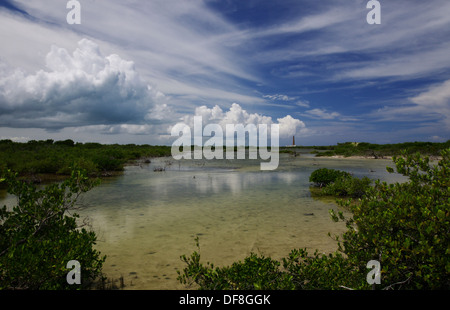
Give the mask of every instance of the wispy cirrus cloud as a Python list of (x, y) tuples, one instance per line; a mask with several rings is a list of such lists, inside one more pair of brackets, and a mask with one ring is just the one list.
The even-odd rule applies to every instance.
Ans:
[[(409, 129), (426, 128), (427, 137), (443, 136), (448, 110), (438, 99), (449, 77), (450, 65), (448, 58), (450, 30), (450, 3), (445, 0), (420, 1), (412, 0), (382, 1), (382, 25), (368, 25), (366, 21), (366, 0), (304, 1), (208, 1), (204, 0), (100, 1), (82, 1), (82, 24), (74, 26), (66, 23), (66, 3), (56, 0), (10, 0), (14, 6), (0, 5), (0, 92), (0, 126), (35, 127), (49, 129), (79, 128), (78, 134), (96, 131), (110, 136), (123, 134), (156, 135), (166, 132), (167, 126), (201, 106), (218, 107), (223, 111), (230, 111), (234, 102), (250, 115), (264, 115), (276, 121), (289, 115), (300, 116), (309, 133), (329, 133), (334, 138), (339, 136), (336, 131), (348, 134), (368, 132), (367, 137), (376, 139), (375, 130), (385, 131), (377, 123), (388, 122), (391, 129), (401, 123)], [(100, 54), (92, 50), (85, 52), (85, 67), (72, 66), (83, 58), (72, 55), (84, 38), (98, 46)], [(96, 65), (100, 72), (88, 71), (87, 64)], [(402, 137), (406, 137), (408, 130), (402, 127)], [(434, 102), (428, 110), (425, 102)], [(366, 132), (361, 128), (375, 126)], [(12, 136), (28, 136), (21, 132)], [(60, 49), (52, 51), (52, 45)]]
[(310, 110), (309, 110), (304, 113), (307, 117), (309, 117), (317, 119), (328, 119), (326, 120), (334, 119), (338, 118), (340, 115), (340, 113), (336, 112), (328, 112), (323, 109), (319, 109), (318, 108)]
[[(114, 0), (109, 2), (95, 1), (87, 1), (82, 4), (83, 19), (76, 31), (85, 35), (98, 38), (120, 50), (124, 51), (131, 58), (146, 64), (142, 69), (164, 74), (172, 77), (204, 75), (214, 79), (212, 72), (229, 75), (245, 79), (253, 79), (257, 80), (256, 76), (252, 76), (242, 63), (238, 63), (221, 44), (214, 40), (215, 36), (235, 30), (235, 26), (225, 20), (218, 14), (207, 8), (202, 1), (176, 1), (170, 5), (165, 1), (159, 0), (147, 2), (128, 1), (128, 2)], [(67, 12), (65, 5), (61, 5), (60, 1), (54, 0), (45, 1), (45, 6), (39, 1), (30, 2), (19, 0), (18, 3), (34, 16), (40, 16), (43, 22), (59, 24), (69, 30), (75, 30), (64, 23)]]
[(446, 80), (445, 82), (432, 85), (418, 94), (410, 98), (401, 105), (384, 107), (374, 112), (373, 117), (382, 121), (389, 121), (396, 120), (400, 122), (405, 122), (424, 123), (420, 125), (415, 128), (423, 128), (426, 130), (438, 126), (441, 130), (441, 134), (450, 131), (450, 80)]
[[(332, 8), (316, 15), (311, 15), (297, 21), (289, 21), (267, 32), (278, 35), (280, 44), (270, 48), (260, 48), (254, 58), (264, 64), (278, 64), (272, 73), (285, 78), (304, 78), (305, 82), (332, 81), (336, 82), (358, 79), (387, 78), (391, 77), (408, 79), (426, 75), (450, 67), (447, 56), (450, 49), (447, 39), (450, 35), (450, 17), (447, 13), (450, 9), (450, 2), (441, 0), (424, 2), (418, 1), (405, 2), (401, 1), (382, 3), (382, 23), (374, 27), (364, 22), (367, 11), (364, 1), (353, 1), (339, 2), (338, 8)], [(267, 44), (268, 40), (262, 41), (255, 40), (255, 44)]]

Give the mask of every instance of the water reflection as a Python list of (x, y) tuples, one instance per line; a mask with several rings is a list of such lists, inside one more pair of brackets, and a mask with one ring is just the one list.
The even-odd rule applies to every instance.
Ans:
[[(80, 212), (81, 217), (87, 217), (98, 236), (97, 248), (108, 257), (104, 267), (107, 276), (115, 278), (123, 276), (128, 289), (170, 289), (183, 288), (176, 280), (176, 271), (185, 267), (179, 259), (179, 255), (192, 253), (195, 249), (194, 237), (200, 237), (201, 257), (218, 265), (225, 265), (244, 258), (252, 251), (277, 258), (286, 256), (291, 249), (307, 247), (312, 251), (316, 249), (325, 252), (336, 250), (336, 244), (326, 233), (340, 233), (346, 230), (343, 224), (331, 222), (328, 210), (337, 207), (334, 203), (311, 198), (308, 178), (313, 170), (324, 167), (346, 170), (359, 177), (365, 176), (388, 181), (404, 180), (402, 176), (387, 174), (385, 167), (393, 164), (387, 160), (365, 160), (318, 158), (305, 154), (295, 157), (281, 153), (279, 169), (272, 171), (260, 171), (260, 162), (247, 160), (213, 161), (175, 161), (167, 158), (152, 160), (151, 164), (128, 167), (122, 176), (109, 179), (83, 196), (79, 201), (83, 208)], [(164, 167), (166, 171), (154, 172), (155, 167)]]

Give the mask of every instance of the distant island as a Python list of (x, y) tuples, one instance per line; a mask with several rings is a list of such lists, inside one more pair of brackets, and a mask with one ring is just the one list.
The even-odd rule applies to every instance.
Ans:
[(367, 158), (373, 158), (378, 159), (401, 155), (404, 150), (408, 154), (420, 153), (421, 155), (439, 158), (441, 150), (448, 149), (450, 146), (450, 140), (447, 141), (442, 143), (426, 142), (408, 142), (393, 144), (375, 144), (364, 142), (353, 142), (337, 143), (337, 145), (331, 146), (301, 146), (301, 148), (313, 149), (312, 152), (319, 156), (354, 157), (356, 156)]
[[(9, 140), (0, 140), (0, 170), (9, 169), (17, 173), (22, 177), (37, 183), (45, 179), (63, 178), (69, 175), (73, 166), (87, 170), (88, 175), (96, 177), (105, 177), (117, 174), (124, 170), (125, 165), (134, 163), (139, 160), (149, 162), (151, 158), (171, 156), (171, 146), (161, 146), (126, 144), (127, 145), (116, 144), (82, 143), (71, 140), (55, 141), (50, 139), (41, 141), (32, 140), (25, 143), (16, 142)], [(437, 158), (441, 150), (450, 148), (450, 140), (442, 143), (424, 142), (409, 142), (394, 144), (375, 144), (363, 142), (347, 142), (329, 146), (304, 146), (296, 145), (279, 148), (280, 153), (290, 153), (298, 156), (297, 149), (309, 149), (317, 156), (326, 156), (349, 157), (358, 156), (366, 158), (388, 158), (395, 155), (400, 155), (403, 150), (410, 154), (416, 153)]]
[(0, 140), (0, 172), (4, 169), (9, 169), (17, 173), (28, 180), (38, 183), (44, 180), (67, 177), (71, 172), (74, 166), (85, 170), (89, 176), (98, 177), (104, 177), (116, 174), (124, 170), (124, 166), (139, 160), (145, 160), (149, 162), (151, 158), (169, 156), (171, 155), (171, 147), (167, 146), (157, 146), (128, 144), (124, 145), (114, 144), (86, 143), (76, 143), (70, 139), (62, 141), (54, 141), (49, 139), (40, 141), (32, 140), (25, 143), (14, 142), (10, 140)]

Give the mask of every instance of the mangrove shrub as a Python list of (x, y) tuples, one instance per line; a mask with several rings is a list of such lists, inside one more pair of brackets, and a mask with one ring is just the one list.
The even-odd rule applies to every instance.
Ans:
[(309, 181), (315, 183), (315, 185), (321, 187), (329, 185), (329, 184), (334, 182), (338, 179), (345, 177), (349, 177), (351, 175), (347, 172), (346, 172), (338, 170), (325, 168), (321, 168), (314, 171), (310, 176)]
[[(78, 289), (86, 287), (101, 275), (101, 270), (105, 257), (101, 257), (99, 252), (93, 248), (97, 240), (95, 233), (88, 230), (77, 222), (78, 215), (74, 213), (75, 203), (79, 195), (89, 190), (96, 184), (87, 178), (84, 171), (78, 170), (73, 170), (70, 178), (60, 184), (51, 184), (42, 189), (37, 189), (35, 185), (17, 180), (17, 174), (7, 170), (0, 174), (0, 182), (6, 183), (9, 193), (17, 196), (17, 204), (11, 208), (4, 207), (0, 209), (0, 289)], [(67, 268), (67, 263), (72, 260), (77, 260), (81, 266), (81, 285), (69, 285), (66, 277), (71, 270)]]
[[(431, 164), (428, 158), (418, 154), (412, 155), (405, 153), (401, 156), (394, 157), (395, 171), (409, 177), (408, 182), (389, 184), (377, 180), (373, 186), (368, 186), (364, 194), (356, 202), (339, 200), (339, 204), (351, 209), (352, 216), (347, 218), (340, 212), (330, 211), (333, 221), (344, 220), (348, 229), (342, 236), (335, 236), (339, 248), (335, 253), (327, 254), (316, 252), (311, 255), (304, 249), (295, 249), (281, 262), (252, 253), (245, 261), (233, 264), (229, 267), (216, 267), (212, 264), (201, 264), (199, 251), (189, 257), (181, 256), (187, 265), (178, 278), (183, 283), (196, 283), (200, 289), (371, 289), (450, 289), (450, 148), (441, 152), (441, 158), (437, 164)], [(366, 265), (373, 260), (379, 261), (381, 269), (380, 284), (368, 283), (367, 278), (369, 270)], [(328, 180), (329, 171), (321, 170), (326, 177), (319, 180)], [(394, 172), (394, 168), (387, 168), (389, 172)]]

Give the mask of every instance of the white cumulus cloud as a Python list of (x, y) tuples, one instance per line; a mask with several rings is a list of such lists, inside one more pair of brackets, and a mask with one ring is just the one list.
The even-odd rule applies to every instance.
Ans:
[(294, 119), (292, 116), (288, 115), (283, 118), (279, 118), (277, 119), (279, 126), (280, 133), (280, 137), (285, 138), (290, 137), (295, 135), (301, 130), (306, 128), (304, 122), (297, 119)]
[[(270, 116), (266, 116), (256, 113), (250, 113), (244, 109), (237, 103), (233, 103), (228, 111), (224, 111), (216, 104), (212, 109), (205, 106), (196, 107), (194, 115), (186, 115), (181, 118), (181, 122), (191, 127), (192, 129), (194, 122), (194, 116), (202, 116), (203, 126), (210, 124), (218, 124), (225, 130), (227, 124), (241, 124), (245, 126), (251, 124), (257, 126), (260, 124), (266, 124), (270, 128), (270, 124), (279, 124), (279, 130), (280, 138), (287, 138), (297, 134), (301, 134), (306, 128), (306, 127), (303, 121), (296, 119), (289, 115), (282, 118), (278, 118), (276, 123)], [(171, 131), (172, 127), (170, 127), (169, 132)]]
[(29, 74), (25, 73), (19, 68), (11, 70), (3, 69), (0, 73), (0, 126), (15, 127), (32, 127), (50, 129), (59, 129), (72, 126), (84, 126), (106, 124), (118, 124), (131, 123), (138, 124), (152, 118), (152, 113), (156, 107), (156, 98), (161, 95), (153, 88), (144, 82), (136, 70), (132, 61), (122, 59), (119, 55), (113, 54), (106, 56), (102, 55), (98, 45), (90, 40), (82, 39), (73, 53), (56, 46), (52, 46), (50, 52), (45, 56), (46, 69)]

